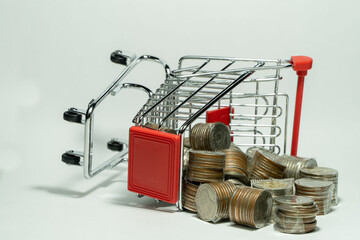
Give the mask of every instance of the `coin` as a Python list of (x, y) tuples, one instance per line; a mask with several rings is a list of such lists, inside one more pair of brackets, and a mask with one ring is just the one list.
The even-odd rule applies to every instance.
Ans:
[(269, 191), (257, 189), (244, 186), (240, 188), (234, 192), (230, 202), (229, 216), (231, 221), (235, 223), (245, 225), (256, 228), (260, 228), (263, 227), (269, 223), (271, 217), (272, 201), (271, 195)]
[(304, 178), (296, 180), (295, 179), (295, 183), (296, 187), (303, 188), (308, 188), (310, 192), (312, 190), (317, 191), (322, 189), (325, 190), (326, 190), (334, 183), (326, 181), (321, 181)]
[(274, 225), (274, 229), (281, 232), (286, 233), (307, 233), (315, 230), (317, 222), (316, 219), (314, 222), (306, 224), (299, 224), (302, 226), (298, 227), (295, 223), (295, 225), (286, 226), (285, 224), (285, 227), (279, 223), (277, 223)]
[(225, 180), (231, 182), (237, 187), (240, 187), (245, 185), (240, 181), (237, 179), (230, 178), (230, 179)]
[(143, 125), (149, 128), (151, 128), (155, 130), (159, 130), (164, 132), (173, 134), (177, 134), (177, 132), (175, 130), (168, 127), (163, 126), (160, 128), (159, 129), (159, 124), (151, 122), (148, 122)]
[(315, 204), (314, 200), (308, 197), (294, 195), (292, 196), (283, 196), (277, 197), (273, 200), (277, 203), (275, 214), (276, 224), (274, 225), (274, 229), (281, 232), (288, 233), (304, 233), (309, 232), (315, 229), (317, 223), (316, 218), (317, 213), (318, 215), (319, 209)]
[(183, 193), (182, 191), (183, 197), (183, 204), (184, 208), (190, 211), (195, 212), (196, 212), (195, 198), (197, 191), (198, 187), (199, 186), (195, 184), (188, 181), (184, 181), (183, 186)]
[(215, 151), (229, 148), (231, 143), (230, 135), (230, 131), (228, 127), (224, 124), (220, 122), (215, 122), (217, 123), (211, 124), (210, 129), (209, 137), (210, 149)]
[(304, 174), (312, 176), (325, 177), (336, 177), (338, 175), (338, 171), (334, 169), (330, 168), (322, 167), (314, 167), (316, 168), (312, 168), (306, 169), (308, 168), (301, 169), (301, 172)]
[(214, 217), (216, 217), (216, 213), (218, 208), (218, 204), (215, 190), (211, 187), (209, 185), (203, 184), (198, 190), (195, 199), (196, 206), (198, 213), (199, 216), (202, 220), (207, 221), (218, 220)]
[(279, 204), (292, 205), (300, 206), (304, 206), (313, 205), (314, 201), (310, 198), (302, 196), (293, 195), (291, 196), (280, 196), (275, 198), (274, 201)]
[(286, 167), (279, 162), (278, 160), (279, 156), (268, 150), (264, 149), (257, 149), (252, 159), (252, 160), (251, 164), (249, 168), (250, 176), (251, 179), (266, 179), (273, 178), (280, 179), (284, 177), (284, 174)]
[(249, 178), (247, 170), (247, 158), (245, 154), (238, 148), (237, 147), (233, 147), (222, 151), (225, 153), (225, 165), (224, 170), (225, 178), (235, 178), (241, 181), (246, 184), (248, 184), (249, 180)]
[(295, 181), (296, 195), (300, 195), (310, 197), (315, 201), (319, 209), (319, 211), (318, 215), (324, 215), (330, 212), (332, 195), (334, 186), (332, 182), (326, 181), (320, 181), (307, 178), (302, 178)]
[(190, 148), (191, 146), (190, 145), (190, 141), (189, 137), (188, 137), (184, 139), (184, 147)]
[(226, 181), (227, 182), (221, 182), (204, 184), (200, 185), (196, 195), (195, 200), (197, 211), (200, 218), (205, 221), (211, 221), (215, 223), (224, 218), (228, 218), (228, 214), (229, 202), (231, 197), (233, 193), (236, 188), (234, 184)]
[(224, 180), (224, 170), (223, 172), (225, 161), (225, 154), (222, 152), (205, 151), (201, 150), (195, 150), (191, 149), (189, 152), (189, 160), (188, 165), (186, 169), (186, 174), (185, 179), (196, 182), (213, 182), (220, 181)]
[(286, 195), (292, 195), (293, 193), (293, 180), (294, 179), (291, 178), (287, 179), (253, 179), (251, 182), (252, 187), (268, 190), (272, 195), (274, 197)]
[(315, 167), (312, 169), (308, 169), (304, 168), (300, 169), (300, 176), (304, 178), (308, 178), (316, 180), (325, 181), (329, 181), (333, 183), (334, 187), (332, 195), (332, 206), (333, 206), (337, 205), (338, 201), (338, 171), (335, 169), (323, 167)]
[(278, 158), (278, 159), (282, 164), (286, 166), (286, 169), (284, 173), (286, 178), (292, 178), (296, 179), (300, 178), (300, 169), (303, 168), (313, 168), (317, 166), (317, 163), (315, 159), (311, 158), (304, 158), (287, 155), (286, 156), (285, 154)]
[[(273, 199), (278, 196), (288, 195), (292, 195), (293, 193), (293, 179), (254, 179), (250, 182), (252, 187), (266, 190), (270, 192), (273, 198)], [(272, 223), (275, 222), (276, 203), (273, 200), (273, 204), (271, 220)]]
[(199, 150), (205, 150), (216, 151), (226, 149), (230, 147), (231, 142), (230, 135), (230, 131), (228, 127), (224, 124), (220, 122), (214, 123), (199, 123), (194, 126), (191, 130), (190, 135), (190, 144), (192, 149)]

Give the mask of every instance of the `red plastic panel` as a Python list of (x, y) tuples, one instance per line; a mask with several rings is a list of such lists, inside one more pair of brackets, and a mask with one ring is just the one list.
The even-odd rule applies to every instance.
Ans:
[[(221, 122), (228, 126), (230, 122), (230, 107), (225, 107), (221, 108), (209, 111), (206, 112), (206, 122), (208, 123)], [(231, 137), (231, 142), (233, 142), (233, 137)], [(232, 113), (234, 113), (234, 107), (232, 110)], [(231, 133), (233, 133), (232, 131)]]
[(166, 202), (173, 204), (177, 202), (178, 198), (179, 170), (179, 163), (181, 143), (181, 137), (176, 135), (155, 130), (138, 127), (131, 127), (129, 130), (129, 152), (128, 175), (128, 190), (134, 192), (154, 198)]
[(221, 122), (225, 124), (225, 125), (229, 125), (230, 121), (230, 107), (223, 107), (225, 108), (221, 108), (209, 111), (206, 112), (206, 122), (208, 123)]

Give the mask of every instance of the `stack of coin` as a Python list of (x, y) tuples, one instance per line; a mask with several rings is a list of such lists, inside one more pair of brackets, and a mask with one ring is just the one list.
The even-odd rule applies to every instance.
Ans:
[(270, 151), (265, 149), (258, 149), (255, 153), (253, 157), (251, 165), (249, 169), (250, 173), (250, 178), (253, 179), (265, 179), (274, 178), (279, 179), (284, 178), (284, 172), (286, 168), (285, 166), (281, 164), (278, 160), (278, 155), (277, 155)]
[(196, 194), (195, 200), (197, 212), (200, 218), (205, 221), (211, 221), (215, 223), (222, 219), (225, 219), (229, 217), (229, 203), (233, 192), (237, 189), (234, 184), (228, 181), (220, 182), (204, 184), (200, 185)]
[(311, 169), (300, 169), (300, 176), (304, 178), (310, 178), (315, 180), (328, 181), (332, 182), (334, 184), (334, 188), (332, 196), (332, 206), (333, 206), (337, 205), (338, 201), (338, 171), (335, 169), (328, 168), (322, 167), (315, 167)]
[(184, 146), (183, 155), (183, 164), (184, 168), (188, 165), (189, 161), (189, 154), (190, 148)]
[(314, 230), (317, 224), (316, 217), (319, 211), (317, 207), (312, 199), (307, 197), (294, 195), (292, 196), (281, 196), (274, 199), (277, 205), (275, 214), (277, 223), (274, 226), (275, 230), (286, 233), (306, 233)]
[(199, 186), (195, 184), (188, 181), (184, 181), (183, 186), (183, 190), (182, 194), (183, 200), (183, 207), (188, 210), (194, 212), (196, 212), (195, 197)]
[(331, 203), (333, 188), (334, 187), (332, 182), (314, 180), (306, 178), (302, 178), (295, 181), (296, 195), (303, 196), (311, 197), (315, 202), (319, 210), (318, 216), (319, 215), (324, 215), (330, 212)]
[(307, 158), (295, 157), (290, 155), (286, 155), (284, 154), (278, 159), (280, 163), (281, 163), (286, 166), (285, 175), (286, 178), (291, 178), (298, 179), (300, 178), (300, 174), (299, 172), (301, 168), (313, 168), (317, 166), (317, 163), (315, 159), (311, 158)]
[(272, 209), (272, 200), (271, 193), (265, 190), (257, 189), (244, 186), (237, 189), (232, 196), (230, 203), (229, 212), (229, 216), (231, 221), (238, 224), (245, 225), (256, 228), (260, 228), (266, 226), (270, 222)]
[(269, 191), (272, 195), (274, 197), (282, 196), (287, 195), (292, 195), (293, 193), (294, 178), (287, 178), (285, 179), (255, 179), (251, 181), (251, 186), (255, 188), (263, 189)]
[(190, 142), (190, 138), (188, 137), (187, 136), (184, 140), (184, 147), (191, 148)]
[(191, 149), (189, 152), (189, 163), (187, 167), (186, 179), (195, 182), (212, 182), (223, 181), (224, 177), (223, 169), (225, 162), (225, 154), (221, 152), (201, 151)]
[(169, 133), (173, 134), (177, 134), (177, 132), (173, 129), (163, 126), (160, 128), (159, 129), (159, 124), (151, 122), (147, 122), (145, 125), (145, 126), (153, 129), (158, 130)]
[(262, 148), (256, 147), (251, 147), (247, 149), (246, 154), (250, 159), (254, 157), (252, 156), (254, 156), (256, 151), (260, 150)]
[(248, 183), (247, 163), (247, 159), (246, 155), (238, 148), (236, 147), (232, 147), (230, 148), (222, 151), (226, 154), (225, 161), (224, 173), (226, 179), (233, 178), (238, 179), (246, 184)]
[(260, 150), (262, 148), (256, 147), (250, 147), (252, 148), (248, 148), (246, 152), (247, 157), (248, 161), (248, 169), (252, 163), (253, 156), (254, 156), (256, 151)]
[(293, 195), (293, 185), (294, 179), (290, 178), (286, 178), (288, 179), (262, 179), (260, 180), (256, 179), (251, 181), (251, 185), (252, 187), (261, 189), (269, 191), (271, 193), (273, 200), (272, 216), (271, 221), (271, 222), (275, 222), (275, 215), (274, 215), (276, 208), (276, 203), (274, 202), (274, 198), (280, 196)]
[(230, 147), (231, 142), (230, 135), (230, 131), (228, 127), (224, 124), (220, 122), (214, 123), (199, 123), (194, 126), (191, 130), (190, 137), (190, 144), (192, 149), (199, 150), (203, 150), (216, 151), (226, 149)]
[(149, 128), (151, 128), (155, 130), (158, 130), (159, 128), (159, 124), (151, 122), (147, 122), (146, 124), (145, 122), (145, 126)]
[(244, 183), (243, 183), (237, 179), (230, 178), (230, 179), (225, 180), (228, 181), (232, 183), (237, 187), (240, 187), (245, 186)]

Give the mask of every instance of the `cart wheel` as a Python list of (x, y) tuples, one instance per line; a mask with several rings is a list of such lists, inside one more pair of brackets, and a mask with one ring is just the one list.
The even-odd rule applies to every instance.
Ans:
[(127, 59), (122, 53), (122, 51), (118, 50), (112, 53), (110, 58), (112, 62), (123, 65), (125, 65), (126, 67), (127, 63)]
[(107, 148), (113, 151), (122, 151), (124, 147), (124, 144), (120, 142), (115, 140), (112, 140), (107, 143)]
[(67, 164), (74, 165), (80, 165), (80, 157), (69, 153), (66, 153), (62, 154), (62, 161)]
[(82, 123), (82, 115), (76, 112), (69, 110), (63, 113), (63, 119), (70, 122), (81, 123)]

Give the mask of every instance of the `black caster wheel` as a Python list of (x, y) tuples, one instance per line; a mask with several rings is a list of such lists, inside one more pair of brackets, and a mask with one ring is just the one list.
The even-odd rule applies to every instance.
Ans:
[(67, 152), (63, 154), (62, 155), (62, 161), (67, 164), (74, 165), (80, 165), (80, 157)]
[(122, 151), (124, 148), (124, 144), (120, 142), (115, 140), (112, 140), (107, 143), (107, 148), (113, 151)]
[(127, 63), (127, 58), (122, 55), (122, 51), (118, 50), (116, 51), (115, 51), (111, 54), (110, 58), (113, 63), (124, 65), (126, 66), (128, 62)]
[(63, 113), (63, 119), (70, 122), (81, 123), (82, 123), (82, 114), (76, 112), (71, 110), (69, 110)]

